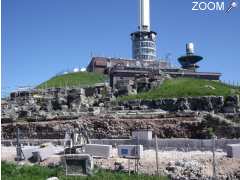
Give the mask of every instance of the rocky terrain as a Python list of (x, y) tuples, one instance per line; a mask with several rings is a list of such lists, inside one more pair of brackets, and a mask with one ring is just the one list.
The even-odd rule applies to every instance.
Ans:
[(15, 134), (14, 129), (18, 126), (22, 132), (30, 138), (57, 138), (64, 137), (65, 131), (69, 128), (84, 128), (88, 131), (91, 138), (114, 138), (129, 137), (132, 130), (138, 128), (149, 128), (161, 138), (181, 137), (196, 138), (209, 138), (213, 132), (219, 137), (232, 138), (236, 138), (240, 137), (240, 103), (239, 96), (229, 96), (225, 98), (220, 96), (195, 97), (183, 98), (173, 98), (154, 100), (140, 100), (116, 101), (105, 86), (93, 88), (64, 90), (66, 89), (53, 89), (46, 92), (39, 91), (27, 92), (22, 92), (18, 94), (11, 94), (11, 98), (2, 103), (2, 137), (6, 139), (14, 138)]
[(210, 138), (212, 132), (214, 131), (219, 138), (240, 138), (240, 125), (228, 120), (221, 116), (209, 113), (195, 113), (195, 112), (167, 114), (163, 113), (149, 114), (144, 113), (142, 114), (136, 114), (140, 112), (130, 111), (127, 113), (112, 114), (114, 113), (96, 116), (82, 116), (74, 120), (64, 120), (35, 122), (28, 122), (8, 123), (2, 124), (2, 137), (5, 139), (15, 138), (15, 134), (16, 127), (19, 127), (22, 133), (28, 138), (53, 139), (64, 138), (65, 132), (69, 129), (79, 129), (83, 127), (87, 130), (90, 137), (93, 138), (128, 138), (131, 134), (132, 130), (141, 128), (148, 129), (146, 128), (153, 129), (153, 132), (161, 138)]
[(236, 113), (240, 112), (240, 103), (239, 96), (235, 95), (237, 96), (229, 96), (224, 99), (224, 97), (220, 96), (206, 96), (198, 97), (176, 98), (165, 98), (154, 100), (136, 100), (122, 101), (118, 102), (118, 106), (122, 106), (126, 109), (135, 109), (139, 108), (144, 107), (147, 109), (160, 109), (171, 112), (182, 111), (189, 111), (187, 110), (196, 111), (204, 111), (218, 113)]

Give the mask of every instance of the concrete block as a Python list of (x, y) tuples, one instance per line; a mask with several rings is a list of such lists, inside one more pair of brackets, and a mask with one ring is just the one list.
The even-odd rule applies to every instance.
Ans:
[(239, 158), (240, 160), (240, 144), (228, 144), (227, 147), (227, 156), (233, 158)]
[(51, 156), (55, 154), (56, 154), (56, 150), (55, 152), (56, 149), (54, 145), (50, 143), (47, 143), (43, 145), (38, 149), (32, 153), (35, 160), (38, 160), (43, 161), (50, 157)]
[(30, 159), (33, 155), (33, 152), (37, 151), (39, 148), (39, 146), (25, 146), (21, 148), (23, 149), (22, 150), (24, 157), (25, 161), (26, 160)]
[(51, 177), (47, 179), (45, 180), (60, 180), (56, 177)]
[(85, 153), (88, 154), (92, 155), (94, 157), (104, 158), (108, 159), (108, 158), (112, 157), (112, 146), (110, 145), (94, 144), (86, 144), (85, 147)]
[(123, 158), (136, 159), (141, 159), (143, 156), (143, 146), (141, 145), (119, 145), (118, 148), (118, 153), (119, 157)]
[(132, 132), (132, 137), (133, 139), (146, 140), (152, 140), (152, 130), (137, 130)]
[(93, 158), (88, 154), (68, 154), (64, 155), (65, 166), (66, 170), (66, 175), (69, 176), (76, 176), (87, 175), (91, 175), (92, 173), (93, 167), (94, 169)]

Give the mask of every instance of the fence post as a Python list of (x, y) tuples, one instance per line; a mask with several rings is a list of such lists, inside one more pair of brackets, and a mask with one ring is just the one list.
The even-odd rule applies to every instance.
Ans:
[(156, 162), (157, 172), (158, 177), (159, 175), (159, 167), (158, 154), (158, 139), (156, 133), (155, 136), (155, 144), (156, 158)]
[(20, 131), (18, 127), (17, 130), (17, 138), (16, 153), (17, 153), (16, 156), (17, 154), (16, 159), (18, 162), (22, 160), (23, 159), (22, 156), (22, 152), (20, 140)]
[(130, 159), (128, 159), (128, 174), (130, 177), (130, 171), (131, 173), (130, 168)]
[(216, 143), (217, 137), (214, 135), (213, 134), (212, 141), (212, 146), (213, 160), (213, 166), (212, 164), (213, 168), (213, 175), (212, 179), (215, 180), (217, 180), (216, 169), (216, 161), (215, 157)]

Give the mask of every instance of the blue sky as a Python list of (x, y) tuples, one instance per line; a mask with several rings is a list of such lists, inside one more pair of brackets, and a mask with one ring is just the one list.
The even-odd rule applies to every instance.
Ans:
[[(131, 46), (130, 33), (137, 30), (138, 22), (138, 0), (2, 0), (2, 88), (3, 92), (15, 89), (17, 86), (32, 85), (36, 85), (50, 78), (57, 73), (66, 69), (72, 69), (75, 67), (85, 67), (90, 60), (91, 54), (115, 57), (131, 57)], [(197, 54), (204, 56), (204, 60), (200, 64), (201, 68), (198, 71), (211, 71), (223, 73), (222, 80), (240, 82), (240, 60), (239, 56), (240, 50), (240, 6), (228, 14), (225, 14), (221, 11), (192, 11), (192, 0), (151, 0), (151, 29), (158, 33), (158, 57), (165, 57), (168, 52), (172, 54), (171, 58), (172, 63), (178, 65), (177, 58), (185, 53), (185, 43), (191, 41), (195, 43)]]

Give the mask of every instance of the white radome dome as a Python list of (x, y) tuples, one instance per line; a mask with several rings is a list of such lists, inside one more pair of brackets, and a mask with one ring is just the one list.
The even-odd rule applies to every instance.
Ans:
[(81, 72), (85, 72), (86, 70), (86, 68), (81, 68), (80, 70)]
[(74, 67), (73, 72), (79, 72), (79, 68), (75, 68)]

